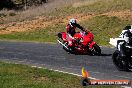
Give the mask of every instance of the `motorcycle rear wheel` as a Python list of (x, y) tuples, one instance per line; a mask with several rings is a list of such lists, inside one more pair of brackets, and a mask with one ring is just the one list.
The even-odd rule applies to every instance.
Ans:
[(96, 44), (94, 44), (92, 50), (92, 54), (95, 55), (101, 55), (101, 51), (100, 47)]

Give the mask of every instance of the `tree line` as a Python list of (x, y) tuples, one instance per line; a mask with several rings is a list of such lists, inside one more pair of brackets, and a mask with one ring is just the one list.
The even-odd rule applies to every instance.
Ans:
[(30, 6), (35, 5), (40, 5), (44, 3), (47, 3), (49, 1), (47, 0), (0, 0), (0, 9), (6, 8), (9, 9), (20, 9), (21, 8)]

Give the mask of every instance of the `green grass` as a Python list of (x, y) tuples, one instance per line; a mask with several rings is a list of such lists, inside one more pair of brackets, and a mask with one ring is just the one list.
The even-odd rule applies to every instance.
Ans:
[(118, 37), (124, 27), (129, 24), (132, 24), (132, 20), (122, 20), (117, 17), (110, 17), (103, 15), (102, 16), (98, 16), (91, 18), (91, 19), (84, 22), (82, 24), (92, 32), (94, 36), (94, 42), (95, 40), (98, 44), (106, 46), (107, 45), (108, 47), (109, 43), (109, 39), (114, 37)]
[[(0, 88), (83, 88), (80, 84), (80, 82), (81, 78), (76, 76), (71, 75), (58, 72), (51, 71), (46, 69), (32, 68), (30, 66), (24, 65), (15, 64), (0, 62)], [(87, 88), (121, 88), (118, 86), (119, 87), (114, 86), (91, 86)]]
[(56, 25), (52, 26), (54, 25), (45, 28), (43, 29), (37, 29), (33, 31), (28, 31), (19, 33), (15, 32), (16, 33), (8, 34), (0, 35), (0, 39), (3, 40), (12, 40), (27, 41), (31, 41), (46, 42), (56, 42), (56, 40), (57, 36), (56, 36), (58, 32), (60, 32), (64, 30), (65, 29), (64, 25), (58, 24), (59, 25)]
[(70, 87), (75, 88), (81, 88), (80, 82), (80, 78), (75, 76), (70, 75), (57, 72), (52, 71), (45, 69), (32, 68), (28, 66), (15, 64), (9, 64), (1, 62), (0, 63), (0, 88), (72, 88)]
[[(86, 14), (90, 13), (99, 14), (111, 11), (119, 11), (123, 10), (132, 9), (132, 4), (130, 0), (94, 0), (92, 4), (88, 4), (88, 5), (84, 3), (84, 5), (79, 6), (75, 7), (77, 6), (69, 6), (64, 8), (58, 9), (55, 11), (51, 13), (50, 14), (50, 15), (55, 16), (65, 16), (76, 13), (82, 13)], [(87, 1), (87, 3), (89, 2), (91, 1)], [(49, 17), (49, 14), (48, 15)]]

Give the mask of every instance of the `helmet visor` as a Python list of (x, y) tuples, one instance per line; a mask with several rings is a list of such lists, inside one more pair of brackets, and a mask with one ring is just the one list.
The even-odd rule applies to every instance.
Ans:
[(76, 23), (71, 23), (71, 24), (74, 28), (76, 25)]

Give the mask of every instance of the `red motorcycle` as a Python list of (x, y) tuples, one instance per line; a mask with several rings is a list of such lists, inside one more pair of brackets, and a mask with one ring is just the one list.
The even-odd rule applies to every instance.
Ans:
[(88, 31), (89, 32), (83, 31), (78, 31), (80, 32), (76, 32), (73, 37), (69, 37), (71, 36), (69, 35), (65, 32), (58, 33), (58, 40), (57, 40), (63, 47), (63, 49), (70, 53), (72, 53), (76, 54), (76, 53), (80, 54), (84, 54), (97, 55), (101, 55), (101, 51), (100, 47), (96, 44), (97, 43), (93, 41), (93, 37), (92, 33)]

